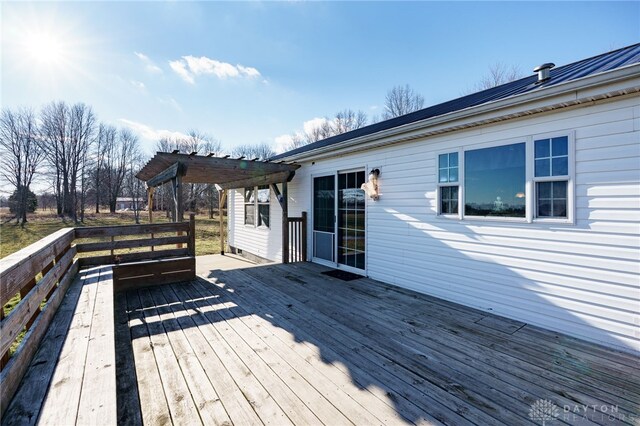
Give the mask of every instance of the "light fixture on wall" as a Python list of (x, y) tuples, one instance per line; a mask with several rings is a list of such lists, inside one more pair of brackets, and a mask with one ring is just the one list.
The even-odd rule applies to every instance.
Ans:
[(380, 170), (377, 168), (375, 168), (370, 171), (369, 176), (369, 181), (361, 185), (361, 189), (365, 191), (368, 196), (375, 201), (379, 199), (379, 193), (378, 178), (380, 174)]

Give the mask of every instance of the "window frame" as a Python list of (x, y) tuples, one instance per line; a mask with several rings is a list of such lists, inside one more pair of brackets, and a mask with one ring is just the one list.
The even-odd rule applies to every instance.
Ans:
[[(256, 213), (255, 200), (256, 202), (257, 195), (255, 191), (255, 187), (244, 187), (242, 191), (243, 203), (243, 215), (244, 219), (243, 222), (246, 227), (255, 227), (257, 222)], [(253, 217), (253, 223), (247, 223), (247, 208), (250, 205), (254, 212)], [(253, 196), (254, 200), (248, 202), (247, 199), (246, 194), (249, 190), (253, 192)]]
[[(258, 192), (260, 187), (265, 185), (259, 185), (261, 186), (245, 187), (243, 189), (243, 204), (244, 226), (249, 228), (269, 230), (271, 223), (271, 197), (272, 191), (270, 185), (266, 185), (268, 187), (263, 189), (269, 189), (269, 198), (267, 202), (258, 202)], [(259, 210), (259, 205), (267, 205), (269, 210), (269, 225), (265, 225), (260, 223)], [(246, 210), (247, 206), (251, 206), (253, 210), (254, 214), (254, 219), (253, 223), (246, 223)], [(254, 196), (254, 200), (251, 202), (247, 202), (245, 194), (247, 190), (253, 191)]]
[[(507, 139), (451, 148), (434, 152), (435, 156), (434, 164), (436, 187), (436, 217), (445, 220), (455, 220), (518, 223), (560, 224), (574, 225), (576, 204), (575, 195), (575, 131), (561, 131), (529, 135), (523, 137)], [(525, 217), (474, 216), (464, 214), (465, 192), (465, 177), (466, 173), (465, 160), (465, 152), (475, 150), (510, 145), (525, 142)], [(556, 176), (535, 177), (535, 159), (534, 146), (535, 140), (556, 138), (557, 137), (567, 137), (568, 143), (567, 149), (568, 167), (568, 175)], [(567, 181), (567, 217), (537, 217), (537, 205), (536, 182), (549, 182)], [(458, 214), (443, 214), (441, 210), (441, 187), (456, 186), (449, 182), (439, 183), (439, 155), (458, 152)]]
[[(270, 229), (271, 221), (271, 207), (270, 209), (271, 203), (271, 185), (261, 185), (254, 187), (256, 192), (255, 202), (256, 216), (256, 227), (259, 228)], [(268, 221), (268, 225), (264, 225), (261, 221), (260, 216), (260, 211), (259, 207), (266, 205), (268, 208), (268, 213), (269, 217)], [(260, 202), (259, 200), (258, 193), (261, 187), (267, 187), (261, 189), (266, 189), (270, 192), (268, 198), (266, 202)]]
[[(436, 193), (436, 209), (438, 217), (462, 220), (462, 212), (461, 203), (463, 199), (462, 192), (463, 194), (463, 186), (461, 183), (464, 179), (464, 166), (463, 149), (460, 147), (456, 147), (451, 149), (439, 151), (435, 153), (435, 176), (437, 188)], [(458, 178), (457, 182), (439, 182), (439, 161), (440, 155), (449, 154), (458, 153)], [(458, 212), (453, 214), (449, 213), (443, 213), (441, 207), (442, 187), (452, 187), (457, 185), (458, 189)]]
[[(575, 224), (575, 131), (568, 132), (557, 132), (537, 134), (531, 136), (531, 155), (527, 157), (528, 177), (528, 184), (530, 181), (531, 203), (531, 213), (527, 216), (530, 222), (534, 223), (567, 224)], [(559, 176), (551, 176), (535, 177), (535, 140), (552, 139), (558, 137), (567, 137), (567, 174)], [(538, 208), (537, 201), (537, 182), (559, 182), (561, 181), (567, 182), (567, 198), (566, 217), (537, 217)]]

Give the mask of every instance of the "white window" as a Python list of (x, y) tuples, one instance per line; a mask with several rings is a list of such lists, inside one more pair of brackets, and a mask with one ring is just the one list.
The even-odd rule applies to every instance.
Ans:
[(270, 227), (270, 190), (268, 185), (249, 188), (244, 188), (244, 221), (245, 225), (251, 225), (259, 227)]
[(459, 152), (448, 152), (438, 155), (438, 213), (444, 215), (459, 215), (459, 210)]
[(567, 136), (539, 139), (534, 140), (534, 164), (535, 218), (568, 218), (568, 189), (570, 177), (569, 172), (569, 141)]
[(481, 218), (523, 221), (548, 221), (570, 223), (574, 221), (573, 208), (573, 139), (571, 134), (556, 135), (524, 138), (518, 142), (464, 149), (457, 152), (438, 153), (437, 158), (437, 187), (438, 214), (446, 217), (454, 215), (460, 218)]

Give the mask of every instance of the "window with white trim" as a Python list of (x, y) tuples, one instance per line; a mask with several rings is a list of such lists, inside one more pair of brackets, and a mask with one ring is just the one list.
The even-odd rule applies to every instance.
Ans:
[(459, 178), (459, 156), (458, 152), (451, 152), (438, 155), (438, 213), (444, 215), (458, 215), (459, 193), (459, 186), (458, 182)]
[(244, 190), (244, 221), (245, 225), (251, 225), (259, 227), (270, 227), (270, 189), (268, 185), (264, 185), (245, 189)]
[(568, 140), (567, 136), (560, 137), (540, 139), (534, 141), (534, 152), (535, 214), (536, 218), (568, 218), (569, 153)]
[(459, 218), (478, 218), (531, 221), (547, 221), (571, 223), (574, 219), (573, 180), (574, 166), (573, 141), (572, 134), (532, 136), (504, 144), (488, 144), (450, 152), (438, 153), (437, 158), (437, 213), (442, 216), (455, 216)]

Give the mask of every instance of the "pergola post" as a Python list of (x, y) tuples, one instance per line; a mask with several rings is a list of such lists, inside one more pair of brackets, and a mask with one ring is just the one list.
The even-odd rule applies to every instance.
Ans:
[(281, 197), (282, 199), (280, 203), (282, 208), (282, 263), (286, 264), (289, 263), (289, 231), (288, 208), (288, 185), (286, 181), (282, 183), (282, 190)]
[(172, 222), (180, 222), (184, 220), (184, 215), (182, 198), (182, 176), (179, 174), (172, 179), (173, 197), (174, 204), (174, 208), (172, 212)]
[(153, 199), (154, 195), (155, 187), (149, 187), (147, 188), (148, 198), (148, 211), (149, 223), (153, 223)]
[(219, 198), (219, 207), (218, 205), (220, 236), (220, 254), (223, 255), (225, 254), (225, 238), (224, 233), (225, 229), (224, 224), (224, 204), (226, 200), (227, 192), (226, 190), (218, 190)]

